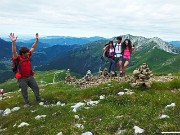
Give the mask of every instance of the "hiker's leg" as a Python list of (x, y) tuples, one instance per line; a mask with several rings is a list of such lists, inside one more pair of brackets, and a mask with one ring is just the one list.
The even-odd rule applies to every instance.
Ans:
[(119, 59), (116, 57), (115, 58), (115, 70), (117, 70), (118, 64)]
[(130, 62), (126, 60), (124, 64), (123, 71), (124, 74), (126, 72), (126, 68), (129, 63)]
[(111, 67), (111, 71), (115, 71), (115, 60), (111, 59), (112, 64)]
[(123, 65), (123, 58), (122, 55), (119, 59), (119, 69), (120, 73), (122, 73)]
[(109, 60), (110, 63), (108, 71), (110, 73), (111, 72), (111, 68), (112, 62), (110, 57)]
[(115, 61), (113, 59), (109, 58), (110, 62), (109, 73), (112, 71), (114, 71), (115, 65)]
[(120, 70), (119, 68), (120, 72), (122, 72), (123, 65), (122, 64), (122, 60), (119, 61), (119, 66)]
[(35, 96), (37, 101), (41, 100), (41, 98), (39, 92), (39, 88), (36, 81), (33, 76), (32, 76), (28, 78), (28, 85), (32, 90)]
[(27, 79), (25, 78), (21, 79), (18, 79), (18, 83), (20, 88), (21, 88), (21, 92), (25, 103), (28, 104), (29, 102), (28, 97), (27, 86), (28, 88)]

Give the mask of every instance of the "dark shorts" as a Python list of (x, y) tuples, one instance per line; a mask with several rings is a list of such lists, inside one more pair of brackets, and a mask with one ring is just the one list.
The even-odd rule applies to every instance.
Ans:
[(115, 62), (118, 63), (120, 61), (122, 61), (122, 56), (120, 57), (115, 57)]
[(129, 62), (130, 60), (131, 59), (123, 58), (122, 59), (123, 63), (127, 61)]

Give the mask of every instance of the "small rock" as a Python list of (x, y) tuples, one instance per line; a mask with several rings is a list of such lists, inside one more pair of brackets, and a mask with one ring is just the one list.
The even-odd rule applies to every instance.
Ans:
[(75, 115), (74, 117), (75, 119), (79, 119), (80, 118), (79, 115)]
[(43, 106), (44, 104), (44, 102), (40, 102), (39, 105)]
[(56, 135), (64, 135), (62, 134), (64, 133), (60, 132)]
[(77, 103), (73, 106), (70, 107), (73, 108), (73, 112), (77, 112), (77, 111), (80, 107), (85, 105), (85, 103), (80, 102), (78, 103)]
[(161, 114), (160, 119), (169, 118), (169, 116), (167, 115), (162, 115)]
[(174, 107), (175, 107), (175, 103), (171, 103), (171, 104), (166, 106), (165, 108)]
[(3, 116), (6, 116), (11, 113), (11, 111), (8, 107), (3, 113)]
[(84, 125), (80, 124), (75, 124), (75, 127), (79, 128), (84, 129)]
[(92, 133), (88, 131), (88, 132), (83, 133), (80, 135), (94, 135)]
[(21, 127), (25, 126), (29, 126), (29, 124), (25, 122), (22, 122), (18, 127), (18, 128)]
[(100, 102), (98, 101), (91, 101), (87, 102), (87, 105), (91, 105), (94, 106), (98, 104)]
[(46, 117), (46, 115), (38, 115), (34, 118), (37, 120), (41, 119)]
[(100, 99), (104, 99), (105, 97), (105, 95), (101, 95), (100, 98)]
[(19, 107), (13, 107), (15, 108), (11, 109), (12, 112), (17, 111), (21, 108)]
[(132, 127), (134, 128), (135, 132), (135, 134), (139, 133), (143, 133), (144, 131), (145, 130), (137, 126)]
[(119, 92), (118, 95), (120, 95), (120, 96), (125, 94), (125, 92)]

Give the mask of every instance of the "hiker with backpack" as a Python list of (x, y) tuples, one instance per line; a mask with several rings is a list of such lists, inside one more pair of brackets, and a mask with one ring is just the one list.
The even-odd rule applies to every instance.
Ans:
[(122, 72), (121, 76), (125, 76), (126, 68), (129, 63), (131, 57), (131, 53), (134, 52), (134, 48), (131, 41), (129, 39), (125, 39), (123, 43), (122, 44), (122, 62), (121, 66)]
[(115, 73), (115, 59), (114, 61), (115, 55), (115, 49), (113, 45), (113, 41), (109, 41), (109, 43), (105, 45), (104, 49), (103, 47), (104, 52), (103, 53), (103, 57), (108, 57), (108, 59), (110, 63), (108, 72), (112, 74), (113, 76)]
[(122, 63), (122, 53), (121, 49), (122, 47), (121, 46), (122, 38), (123, 37), (120, 36), (116, 37), (116, 43), (114, 43), (115, 53), (115, 66), (116, 68), (118, 64), (119, 66), (120, 76), (122, 73), (122, 65), (121, 67)]
[(44, 101), (41, 97), (39, 93), (39, 88), (36, 81), (33, 76), (34, 74), (34, 72), (32, 68), (30, 58), (36, 47), (38, 43), (39, 37), (38, 33), (36, 33), (36, 40), (32, 46), (32, 47), (30, 50), (26, 47), (21, 47), (19, 51), (19, 55), (16, 51), (16, 43), (17, 37), (14, 36), (14, 33), (10, 33), (10, 35), (9, 36), (12, 42), (12, 58), (13, 66), (12, 64), (13, 71), (15, 74), (15, 78), (19, 79), (18, 80), (19, 87), (21, 88), (21, 92), (25, 103), (25, 107), (29, 106), (28, 94), (27, 90), (28, 86), (31, 88), (35, 96), (36, 100), (36, 101), (40, 102), (44, 102)]

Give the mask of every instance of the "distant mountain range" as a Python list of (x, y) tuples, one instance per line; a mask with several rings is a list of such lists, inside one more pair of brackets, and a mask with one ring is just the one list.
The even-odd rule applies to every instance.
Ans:
[(168, 43), (171, 43), (169, 44), (176, 46), (176, 47), (180, 47), (180, 41), (172, 41)]
[[(86, 38), (88, 37), (82, 37), (76, 38), (78, 37), (61, 36), (48, 36), (46, 37), (40, 37), (39, 42), (41, 43), (43, 43), (39, 45), (40, 49), (42, 47), (46, 48), (49, 47), (56, 45), (81, 45), (96, 41), (100, 40), (104, 40), (106, 38), (97, 36)], [(22, 39), (18, 39), (17, 41), (17, 45), (21, 46), (23, 45), (28, 46), (32, 45), (33, 42), (34, 44), (35, 39), (31, 38), (33, 39), (28, 39), (26, 40)], [(11, 41), (7, 38), (3, 39), (10, 42)], [(43, 44), (43, 46), (41, 45)]]

